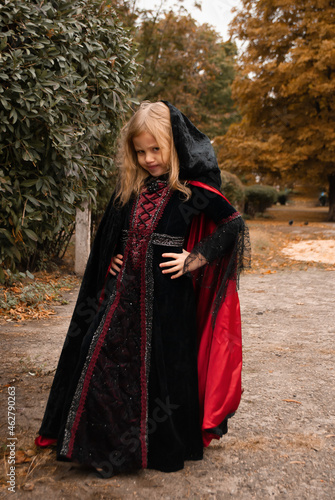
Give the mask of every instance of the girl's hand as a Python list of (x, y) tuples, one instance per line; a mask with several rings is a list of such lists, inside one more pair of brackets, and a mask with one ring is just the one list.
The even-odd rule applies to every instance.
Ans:
[(171, 257), (172, 260), (160, 264), (160, 268), (170, 268), (162, 270), (162, 274), (173, 273), (177, 273), (170, 277), (173, 279), (177, 278), (183, 275), (184, 263), (186, 259), (189, 254), (184, 248), (182, 253), (165, 253), (161, 256), (167, 258)]
[(112, 263), (109, 271), (112, 275), (116, 276), (117, 272), (119, 272), (121, 267), (123, 263), (123, 255), (119, 254), (118, 254), (112, 258)]

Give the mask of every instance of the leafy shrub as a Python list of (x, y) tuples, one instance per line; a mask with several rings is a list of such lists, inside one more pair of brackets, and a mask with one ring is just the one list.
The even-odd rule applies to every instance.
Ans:
[(221, 189), (222, 193), (226, 196), (232, 205), (237, 208), (241, 212), (245, 211), (244, 210), (245, 194), (245, 190), (243, 185), (239, 178), (235, 175), (227, 171), (221, 170), (221, 178), (222, 182)]
[(129, 40), (124, 29), (118, 24), (113, 10), (107, 3), (96, 0), (50, 0), (46, 2), (31, 0), (6, 0), (0, 4), (0, 252), (0, 280), (5, 278), (3, 269), (33, 269), (41, 259), (60, 255), (72, 234), (76, 206), (88, 198), (95, 199), (98, 186), (114, 167), (105, 145), (113, 142), (119, 130), (121, 118), (127, 108), (133, 88), (136, 69)]
[(272, 186), (260, 185), (254, 185), (245, 187), (245, 213), (249, 215), (253, 216), (257, 213), (262, 214), (266, 209), (270, 207), (277, 202), (278, 197), (278, 193), (276, 189)]

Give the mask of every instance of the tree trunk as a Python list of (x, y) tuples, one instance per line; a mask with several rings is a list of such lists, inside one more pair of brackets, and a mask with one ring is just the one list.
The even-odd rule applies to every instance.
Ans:
[[(81, 208), (77, 207), (76, 212), (75, 239), (75, 273), (83, 277), (90, 251), (90, 239), (91, 217), (91, 212), (89, 204), (89, 201), (84, 201)], [(80, 209), (83, 208), (84, 210)]]
[(327, 220), (330, 221), (335, 222), (335, 172), (332, 173), (328, 175), (329, 187), (329, 210)]

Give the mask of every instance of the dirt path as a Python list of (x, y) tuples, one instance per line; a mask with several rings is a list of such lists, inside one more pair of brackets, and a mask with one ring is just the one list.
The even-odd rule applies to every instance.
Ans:
[(7, 420), (8, 386), (16, 388), (16, 489), (15, 498), (85, 499), (197, 499), (216, 500), (234, 498), (238, 500), (261, 499), (317, 500), (334, 498), (335, 480), (335, 406), (334, 397), (335, 269), (333, 265), (290, 260), (282, 251), (289, 245), (313, 240), (319, 250), (326, 240), (335, 240), (335, 225), (324, 222), (326, 208), (273, 207), (269, 221), (250, 221), (253, 253), (253, 269), (241, 279), (240, 295), (242, 310), (244, 346), (243, 395), (237, 415), (231, 420), (228, 435), (208, 448), (203, 461), (187, 464), (184, 470), (169, 474), (146, 470), (105, 480), (98, 478), (88, 470), (69, 463), (56, 463), (54, 450), (37, 450), (33, 442), (40, 423), (76, 296), (76, 291), (65, 294), (69, 304), (55, 307), (56, 315), (47, 320), (0, 323), (0, 339), (2, 347), (0, 387), (1, 410), (0, 425), (4, 472), (0, 475), (1, 499), (14, 495), (7, 490), (8, 457), (5, 453), (9, 435)]
[[(242, 278), (240, 294), (244, 329), (244, 365), (243, 378), (244, 394), (238, 413), (231, 421), (228, 436), (206, 449), (204, 461), (187, 464), (184, 470), (169, 474), (146, 470), (138, 473), (105, 480), (96, 478), (91, 472), (66, 463), (59, 463), (54, 460), (54, 451), (45, 450), (37, 453), (32, 441), (39, 426), (52, 378), (51, 371), (55, 368), (76, 294), (68, 295), (71, 303), (57, 308), (58, 315), (47, 321), (0, 325), (0, 338), (5, 351), (2, 357), (1, 396), (1, 440), (4, 444), (8, 435), (6, 414), (8, 384), (16, 388), (16, 414), (17, 458), (28, 462), (16, 466), (16, 497), (30, 499), (45, 497), (52, 499), (125, 499), (129, 498), (152, 499), (224, 499), (228, 498), (247, 499), (332, 499), (334, 492), (335, 450), (334, 354), (335, 316), (334, 312), (335, 272), (318, 269), (310, 269), (306, 271), (280, 272), (273, 274), (247, 275)], [(5, 474), (2, 481), (3, 497), (8, 495)]]

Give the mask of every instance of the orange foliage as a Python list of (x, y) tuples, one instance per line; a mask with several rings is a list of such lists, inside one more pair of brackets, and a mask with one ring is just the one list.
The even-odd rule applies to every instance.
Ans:
[(327, 177), (335, 174), (334, 154), (335, 148), (335, 21), (335, 4), (326, 0), (295, 2), (288, 0), (241, 0), (242, 5), (231, 26), (232, 33), (245, 43), (239, 62), (237, 76), (233, 85), (233, 96), (243, 117), (241, 123), (231, 126), (227, 134), (216, 141), (219, 149), (219, 160), (223, 168), (252, 176), (259, 175), (261, 179), (271, 178), (279, 184), (286, 185), (299, 178), (309, 179), (321, 186), (327, 182)]

